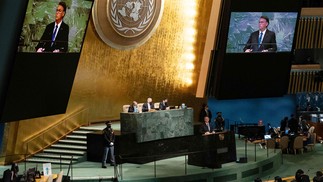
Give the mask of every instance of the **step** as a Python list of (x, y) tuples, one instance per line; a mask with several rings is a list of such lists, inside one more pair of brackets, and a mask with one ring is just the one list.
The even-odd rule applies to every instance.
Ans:
[(91, 126), (84, 126), (80, 127), (80, 129), (85, 130), (101, 131), (107, 126), (104, 125), (95, 125)]
[(26, 161), (31, 162), (45, 163), (49, 163), (64, 164), (68, 164), (66, 165), (70, 164), (70, 160), (60, 160), (49, 158), (51, 159), (44, 158), (40, 158), (32, 157), (34, 158), (30, 158), (26, 159)]
[(76, 140), (62, 139), (64, 140), (59, 140), (60, 143), (63, 143), (76, 144), (86, 145), (88, 143), (86, 141), (80, 140)]
[(56, 149), (44, 149), (44, 152), (49, 153), (57, 153), (64, 154), (83, 155), (87, 152), (83, 151), (70, 150)]
[(77, 160), (81, 158), (83, 157), (81, 156), (73, 156), (73, 159), (72, 158), (72, 156), (70, 155), (61, 155), (57, 154), (45, 153), (38, 153), (40, 154), (36, 154), (32, 157), (39, 158), (49, 158), (60, 159), (65, 160)]
[(52, 143), (51, 148), (61, 148), (70, 149), (81, 150), (85, 150), (88, 148), (85, 146), (74, 145), (60, 144), (53, 144)]
[(68, 138), (72, 139), (70, 138), (75, 139), (85, 140), (88, 138), (86, 136), (78, 135), (67, 135), (66, 138)]
[(82, 135), (86, 135), (86, 134), (94, 132), (95, 131), (85, 130), (78, 130), (71, 132), (74, 134)]

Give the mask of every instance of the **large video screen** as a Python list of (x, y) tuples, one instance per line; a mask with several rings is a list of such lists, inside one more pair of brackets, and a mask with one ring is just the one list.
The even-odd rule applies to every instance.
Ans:
[(89, 0), (29, 0), (27, 5), (23, 23), (21, 27), (19, 42), (17, 45), (17, 51), (15, 56), (12, 71), (9, 80), (3, 112), (1, 118), (1, 122), (15, 121), (19, 120), (65, 113), (73, 84), (87, 27), (91, 12), (93, 1)]
[[(20, 44), (17, 51), (24, 52), (36, 52), (38, 47), (56, 46), (62, 52), (80, 52), (91, 9), (93, 2), (88, 0), (69, 0), (65, 2), (64, 1), (42, 0), (29, 0), (24, 22), (20, 39)], [(62, 20), (62, 22), (56, 34), (55, 40), (53, 40), (52, 35), (55, 30), (54, 24), (57, 19)], [(66, 6), (66, 10), (58, 4), (62, 1)]]
[(207, 96), (219, 99), (236, 99), (274, 97), (279, 97), (287, 94), (292, 60), (293, 60), (293, 50), (295, 46), (295, 38), (301, 6), (301, 0), (286, 0), (282, 3), (278, 0), (265, 1), (253, 0), (226, 0), (223, 1), (218, 28), (219, 27), (211, 60), (211, 67), (209, 71), (207, 90)]
[[(229, 31), (228, 35), (226, 51), (228, 53), (238, 53), (245, 52), (244, 49), (249, 44), (251, 44), (247, 42), (252, 35), (252, 33), (259, 31), (259, 21), (260, 17), (264, 16), (268, 17), (269, 21), (267, 29), (275, 34), (276, 45), (277, 47), (276, 52), (291, 52), (293, 43), (298, 14), (297, 12), (231, 12), (229, 27)], [(272, 46), (270, 45), (264, 45), (265, 46)], [(255, 44), (259, 44), (256, 41)], [(263, 38), (265, 39), (267, 35)]]

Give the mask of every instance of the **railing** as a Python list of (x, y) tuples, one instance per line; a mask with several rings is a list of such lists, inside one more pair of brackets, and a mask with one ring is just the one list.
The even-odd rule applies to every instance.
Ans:
[(25, 154), (28, 155), (25, 157), (28, 157), (40, 151), (54, 143), (68, 134), (81, 126), (89, 125), (88, 120), (88, 109), (83, 109), (81, 110), (76, 112), (59, 122), (55, 125), (40, 133), (36, 136), (30, 139), (24, 143)]
[[(23, 160), (18, 163), (17, 161), (19, 171), (17, 175), (18, 175), (18, 180), (21, 181), (28, 181), (27, 178), (28, 169), (35, 169), (35, 172), (42, 172), (43, 168), (41, 167), (43, 167), (41, 163), (37, 164), (33, 163), (28, 163), (26, 160), (26, 159), (29, 154), (11, 154), (13, 155), (0, 156), (0, 159), (5, 158), (3, 159), (12, 158), (23, 158)], [(54, 165), (50, 165), (52, 166), (52, 174), (57, 174), (61, 171), (66, 172), (66, 174), (63, 173), (63, 177), (64, 177), (69, 180), (64, 181), (66, 182), (69, 181), (73, 181), (73, 166), (72, 159), (73, 161), (73, 156), (72, 156), (69, 164), (62, 164), (62, 163)], [(10, 169), (10, 166), (7, 168)]]

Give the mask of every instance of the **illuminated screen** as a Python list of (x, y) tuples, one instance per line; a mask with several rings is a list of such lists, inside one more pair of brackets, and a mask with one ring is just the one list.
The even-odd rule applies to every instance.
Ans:
[[(65, 113), (69, 99), (75, 76), (90, 15), (93, 1), (89, 0), (66, 0), (61, 2), (57, 0), (29, 0), (25, 10), (26, 10), (25, 16), (20, 18), (24, 20), (21, 26), (21, 30), (19, 40), (19, 44), (17, 41), (17, 51), (14, 57), (14, 61), (13, 66), (9, 80), (3, 112), (1, 119), (2, 122), (14, 121), (19, 120)], [(59, 21), (64, 23), (53, 23)], [(63, 9), (66, 4), (66, 10)]]
[[(38, 44), (51, 44), (51, 37), (47, 37), (47, 39), (45, 34), (45, 39), (41, 39), (46, 30), (47, 25), (50, 26), (50, 24), (54, 22), (56, 14), (60, 14), (56, 12), (58, 5), (59, 1), (45, 0), (29, 0), (21, 35), (20, 38), (20, 43), (17, 51), (24, 52), (35, 52)], [(62, 44), (66, 43), (68, 48), (63, 52), (80, 52), (87, 24), (91, 10), (92, 5), (93, 1), (79, 0), (73, 0), (71, 1), (66, 1), (66, 11), (63, 20), (66, 26), (61, 25), (61, 29), (66, 32), (67, 39), (64, 37), (57, 41), (57, 44), (62, 43)], [(56, 40), (59, 38), (60, 32), (58, 32)], [(51, 28), (51, 32), (55, 29)]]
[(279, 0), (262, 1), (256, 0), (225, 0), (222, 5), (219, 28), (214, 49), (211, 58), (212, 62), (209, 71), (207, 95), (219, 99), (240, 99), (251, 98), (280, 97), (286, 94), (288, 90), (291, 66), (295, 45), (299, 19), (301, 8), (301, 0), (284, 0), (284, 4)]
[(298, 13), (296, 12), (231, 12), (229, 28), (226, 51), (228, 53), (239, 53), (244, 52), (244, 48), (247, 44), (248, 40), (252, 33), (259, 30), (258, 26), (259, 18), (262, 16), (267, 16), (269, 19), (269, 24), (267, 29), (275, 33), (277, 49), (276, 53), (277, 52), (291, 52), (292, 48)]

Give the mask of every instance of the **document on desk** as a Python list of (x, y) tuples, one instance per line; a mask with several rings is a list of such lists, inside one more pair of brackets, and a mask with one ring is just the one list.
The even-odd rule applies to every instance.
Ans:
[(52, 172), (51, 163), (45, 163), (44, 162), (43, 167), (44, 176), (48, 176), (52, 175)]

